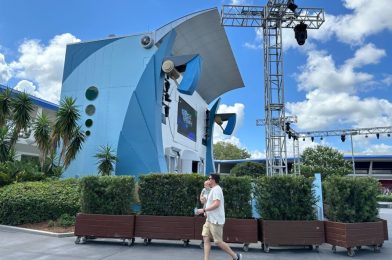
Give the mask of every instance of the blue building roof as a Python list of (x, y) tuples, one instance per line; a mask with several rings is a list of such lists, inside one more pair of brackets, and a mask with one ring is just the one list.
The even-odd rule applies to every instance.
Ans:
[[(57, 111), (59, 107), (59, 105), (55, 104), (37, 97), (30, 95), (29, 95), (35, 105), (45, 108), (50, 110)], [(0, 92), (2, 92), (8, 88), (10, 89), (13, 94), (17, 94), (22, 92), (0, 84)]]

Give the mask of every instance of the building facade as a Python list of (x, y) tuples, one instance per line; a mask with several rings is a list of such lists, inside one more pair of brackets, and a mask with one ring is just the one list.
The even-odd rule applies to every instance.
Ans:
[(115, 175), (136, 175), (154, 172), (189, 172), (206, 173), (215, 172), (212, 147), (212, 135), (215, 122), (223, 126), (225, 134), (231, 134), (235, 126), (236, 114), (217, 114), (220, 95), (235, 88), (243, 87), (243, 82), (225, 32), (220, 23), (220, 15), (216, 8), (187, 15), (152, 32), (120, 37), (113, 36), (105, 39), (68, 45), (66, 52), (61, 97), (70, 96), (75, 98), (81, 111), (81, 119), (79, 123), (83, 125), (87, 138), (81, 150), (64, 174), (65, 178), (96, 174), (97, 168), (95, 155), (101, 146), (110, 146), (115, 150), (118, 158), (115, 167)]

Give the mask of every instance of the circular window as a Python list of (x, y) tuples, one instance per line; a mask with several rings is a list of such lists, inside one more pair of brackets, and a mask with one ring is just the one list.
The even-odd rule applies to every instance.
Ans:
[(90, 116), (92, 116), (95, 112), (96, 108), (95, 110), (95, 106), (90, 104), (90, 105), (87, 106), (85, 110), (85, 113)]
[(87, 99), (91, 101), (96, 99), (98, 95), (98, 89), (94, 86), (90, 86), (92, 87), (89, 87), (86, 91), (85, 95)]
[(89, 130), (85, 132), (86, 136), (90, 136), (91, 134), (91, 132)]
[(91, 127), (93, 125), (93, 121), (91, 119), (87, 119), (85, 122), (86, 127)]

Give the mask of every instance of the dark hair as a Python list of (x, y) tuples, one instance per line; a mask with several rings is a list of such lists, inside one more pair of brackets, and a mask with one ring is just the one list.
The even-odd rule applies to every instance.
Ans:
[(215, 181), (218, 185), (220, 180), (220, 175), (215, 173), (216, 174), (211, 174), (210, 177), (215, 180)]

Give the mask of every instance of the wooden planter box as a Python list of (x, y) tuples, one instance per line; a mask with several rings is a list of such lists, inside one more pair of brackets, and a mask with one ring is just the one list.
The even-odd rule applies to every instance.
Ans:
[[(230, 243), (237, 243), (244, 244), (243, 249), (248, 252), (248, 247), (250, 243), (257, 243), (258, 239), (257, 220), (255, 219), (237, 219), (227, 218), (224, 225), (223, 234), (223, 241)], [(201, 237), (202, 228), (205, 222), (205, 217), (195, 217), (195, 239), (200, 240), (204, 239)]]
[(141, 215), (137, 215), (135, 223), (135, 236), (140, 237), (144, 239), (144, 244), (147, 245), (151, 242), (151, 239), (180, 240), (183, 240), (186, 247), (189, 243), (189, 240), (194, 239), (194, 217), (172, 216), (161, 216)]
[(263, 244), (264, 251), (269, 253), (269, 246), (308, 246), (312, 249), (314, 245), (318, 250), (318, 246), (325, 242), (324, 224), (323, 221), (286, 221), (264, 220), (259, 220), (259, 235)]
[(135, 215), (111, 215), (95, 214), (91, 214), (77, 213), (76, 219), (74, 235), (77, 236), (75, 243), (86, 242), (87, 239), (96, 238), (117, 238), (125, 240), (128, 239), (127, 245), (130, 245), (134, 243), (134, 235)]
[(360, 249), (361, 246), (372, 246), (375, 252), (378, 252), (384, 241), (388, 239), (387, 224), (385, 220), (380, 220), (375, 222), (353, 223), (346, 223), (329, 221), (325, 221), (326, 242), (332, 245), (333, 252), (336, 252), (336, 246), (345, 247), (349, 256), (355, 256), (355, 249)]

